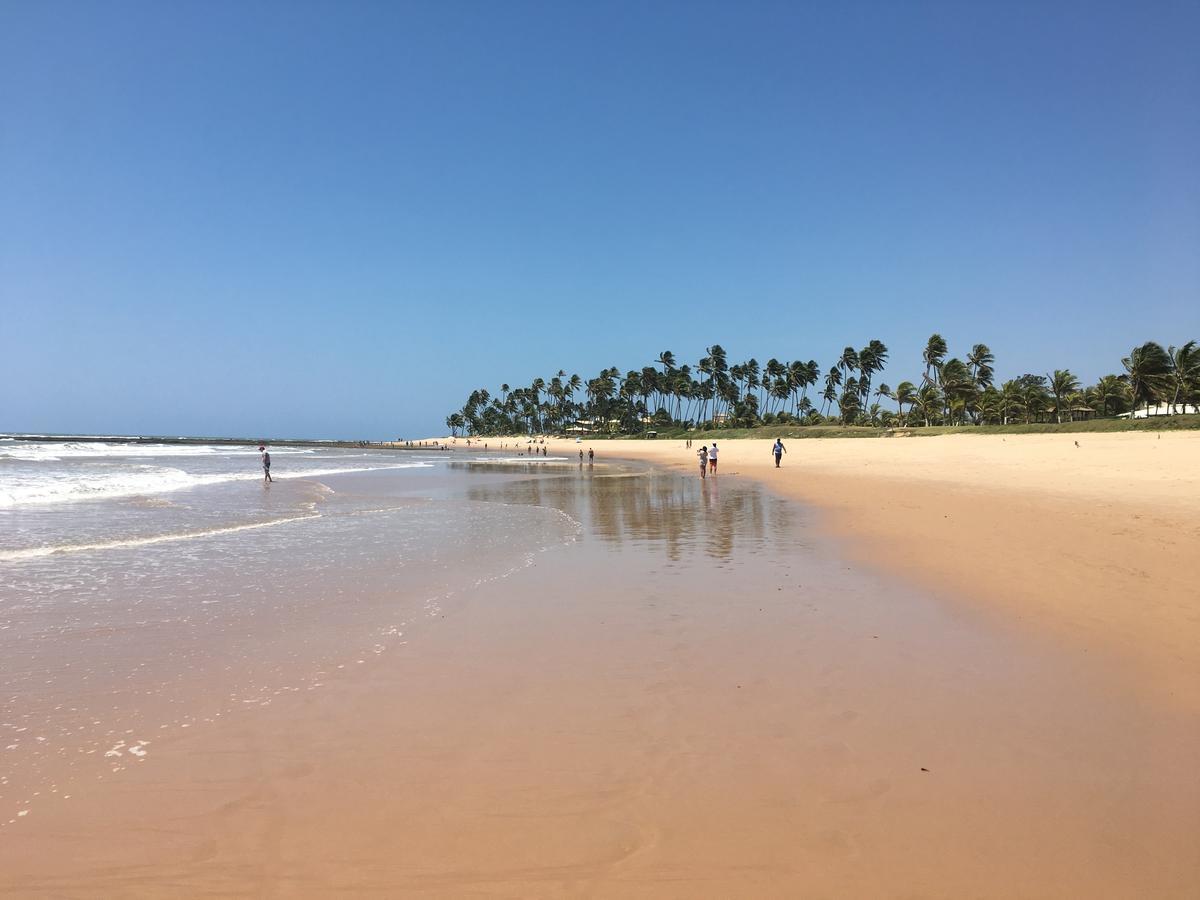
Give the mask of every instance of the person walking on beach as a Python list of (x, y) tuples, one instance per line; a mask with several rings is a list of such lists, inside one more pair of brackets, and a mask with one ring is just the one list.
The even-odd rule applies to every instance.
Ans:
[(589, 447), (588, 454), (589, 465), (593, 464), (594, 460), (594, 449), (590, 448)]
[(709, 464), (710, 472), (715, 474), (717, 470), (717, 462), (718, 450), (716, 442), (713, 442), (708, 453)]
[(706, 477), (708, 461), (708, 452), (707, 447), (702, 445), (698, 453), (700, 472), (702, 479)]
[(584, 452), (582, 448), (579, 451), (579, 456), (580, 464), (582, 464), (584, 457)]
[(774, 457), (776, 469), (780, 467), (781, 459), (786, 450), (781, 439), (777, 438), (772, 450)]
[(271, 483), (273, 480), (270, 473), (271, 461), (270, 454), (263, 445), (258, 448), (261, 455), (262, 464), (264, 472), (264, 483)]

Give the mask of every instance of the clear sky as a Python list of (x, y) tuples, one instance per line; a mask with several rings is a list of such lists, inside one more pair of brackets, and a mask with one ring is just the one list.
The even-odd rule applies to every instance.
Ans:
[(1200, 2), (873, 3), (79, 2), (0, 0), (0, 430), (373, 437), (434, 434), (471, 389), (611, 366), (640, 368), (665, 348), (692, 362), (714, 341), (737, 360), (815, 358), (826, 368), (845, 345), (881, 338), (893, 351), (883, 381), (917, 376), (925, 337), (940, 330), (958, 356), (979, 340), (993, 347), (999, 378), (1067, 366), (1086, 381), (1115, 370), (1135, 342), (1200, 340)]

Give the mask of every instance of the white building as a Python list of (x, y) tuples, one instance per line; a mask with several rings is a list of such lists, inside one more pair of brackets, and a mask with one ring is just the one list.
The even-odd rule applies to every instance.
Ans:
[[(1132, 411), (1132, 417), (1136, 419), (1146, 418), (1150, 416), (1170, 415), (1174, 412), (1182, 414), (1191, 414), (1200, 413), (1200, 407), (1183, 403), (1176, 404), (1173, 410), (1170, 403), (1164, 402), (1156, 405), (1146, 406), (1141, 406)], [(1131, 413), (1123, 413), (1118, 417), (1130, 417)]]

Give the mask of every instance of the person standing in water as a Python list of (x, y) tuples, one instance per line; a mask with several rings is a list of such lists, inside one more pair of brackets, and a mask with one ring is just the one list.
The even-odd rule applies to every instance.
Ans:
[(594, 460), (594, 449), (589, 448), (588, 453), (588, 457), (589, 465), (593, 464)]
[(772, 450), (774, 457), (776, 469), (780, 467), (781, 457), (786, 451), (781, 439), (777, 438)]
[(707, 447), (702, 445), (698, 453), (701, 479), (706, 478), (708, 459), (708, 452)]
[(718, 450), (716, 442), (713, 442), (708, 452), (709, 466), (711, 474), (716, 474), (717, 468), (717, 464)]
[(270, 473), (271, 461), (270, 454), (263, 445), (258, 448), (261, 455), (261, 459), (264, 472), (264, 483), (269, 483), (273, 481)]

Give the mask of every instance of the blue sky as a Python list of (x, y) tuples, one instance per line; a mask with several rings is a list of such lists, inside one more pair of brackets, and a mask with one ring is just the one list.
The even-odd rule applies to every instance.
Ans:
[(939, 330), (960, 356), (977, 340), (992, 346), (1000, 378), (1066, 366), (1087, 381), (1114, 370), (1134, 343), (1200, 338), (1200, 3), (1012, 3), (68, 3), (0, 1), (0, 430), (368, 437), (433, 434), (473, 387), (650, 363), (665, 348), (692, 362), (716, 341), (736, 360), (814, 358), (827, 367), (843, 347), (881, 338), (893, 351), (884, 381), (914, 377), (926, 336)]

